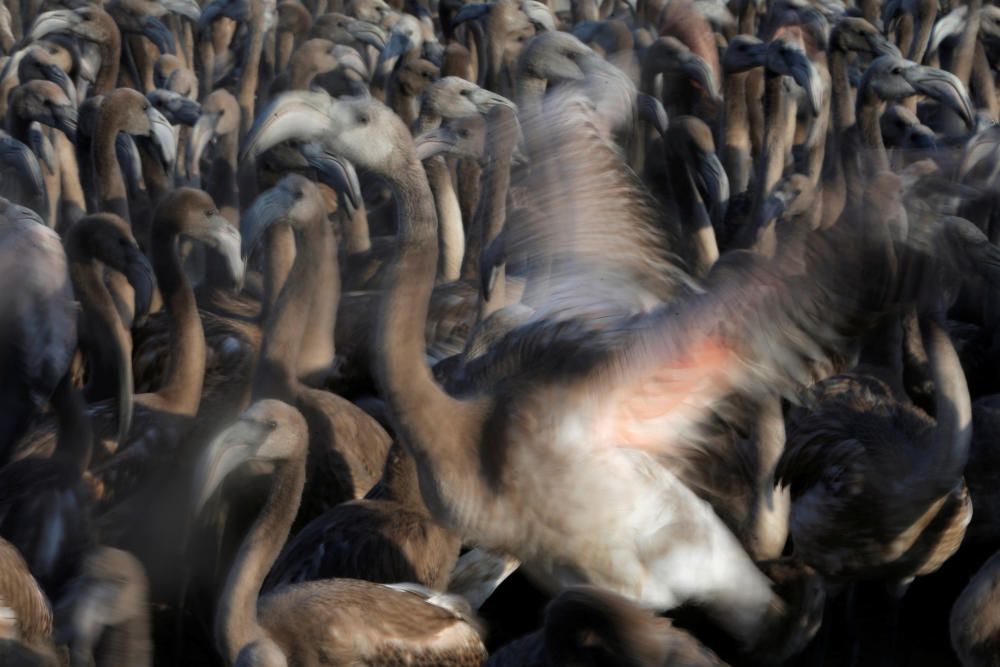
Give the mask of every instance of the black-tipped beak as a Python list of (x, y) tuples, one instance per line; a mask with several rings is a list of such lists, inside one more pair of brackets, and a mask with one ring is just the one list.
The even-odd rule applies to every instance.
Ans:
[(722, 164), (718, 157), (713, 153), (702, 156), (698, 163), (698, 179), (703, 198), (709, 205), (710, 214), (714, 223), (720, 224), (725, 218), (730, 196), (730, 189), (728, 177)]
[(148, 314), (155, 286), (154, 273), (148, 259), (137, 246), (125, 271), (126, 278), (134, 291), (135, 316), (137, 319)]
[(886, 37), (880, 33), (873, 33), (869, 39), (872, 51), (878, 56), (887, 55), (897, 57), (903, 57), (898, 47)]
[(637, 94), (637, 110), (639, 118), (650, 124), (662, 136), (667, 130), (669, 126), (669, 119), (666, 111), (661, 101), (655, 97), (644, 93)]
[(441, 127), (434, 130), (429, 131), (421, 135), (416, 139), (415, 144), (417, 158), (422, 161), (441, 154), (450, 152), (455, 146), (458, 140), (457, 135), (449, 128), (445, 127)]
[(969, 127), (973, 127), (975, 122), (974, 110), (965, 87), (959, 79), (949, 72), (935, 68), (923, 66), (908, 67), (903, 71), (906, 79), (918, 93), (932, 97), (959, 114)]
[(68, 105), (62, 105), (54, 108), (53, 114), (55, 122), (54, 127), (63, 132), (69, 141), (75, 145), (78, 128), (78, 113), (75, 107)]
[(792, 77), (797, 84), (806, 92), (811, 114), (815, 116), (819, 114), (823, 95), (822, 82), (815, 67), (806, 55), (802, 53), (801, 57), (795, 59), (790, 69)]
[(362, 206), (362, 197), (360, 185), (355, 169), (350, 162), (323, 149), (316, 143), (304, 145), (301, 151), (311, 167), (316, 170), (319, 180), (333, 189), (341, 196), (352, 212)]
[(380, 51), (385, 47), (387, 39), (385, 32), (379, 26), (363, 21), (358, 20), (348, 24), (348, 30), (352, 36), (360, 42), (372, 46)]
[(54, 64), (49, 63), (41, 65), (41, 69), (46, 79), (51, 81), (60, 87), (60, 88), (66, 95), (68, 99), (75, 100), (76, 96), (76, 92), (75, 87), (67, 74), (61, 68)]

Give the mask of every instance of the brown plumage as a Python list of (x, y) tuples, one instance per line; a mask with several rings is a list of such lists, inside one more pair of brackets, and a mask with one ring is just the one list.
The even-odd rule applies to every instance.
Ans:
[(824, 575), (836, 579), (878, 576), (902, 582), (935, 570), (959, 547), (971, 516), (971, 505), (962, 475), (968, 455), (971, 413), (965, 379), (951, 343), (936, 324), (927, 323), (933, 354), (937, 420), (936, 424), (919, 410), (895, 400), (885, 385), (871, 377), (834, 377), (814, 390), (815, 408), (792, 419), (786, 450), (779, 461), (776, 475), (780, 483), (790, 487), (792, 496), (791, 534), (796, 554)]
[(90, 461), (93, 444), (90, 422), (81, 395), (72, 387), (68, 374), (57, 388), (51, 400), (58, 422), (58, 445), (50, 458), (26, 458), (9, 463), (0, 470), (0, 535), (20, 551), (32, 572), (50, 599), (58, 600), (68, 582), (77, 571), (81, 557), (95, 542), (91, 515), (94, 502), (93, 492), (82, 476)]
[(417, 487), (416, 464), (399, 444), (390, 448), (381, 480), (363, 499), (342, 503), (315, 518), (294, 536), (285, 547), (270, 572), (262, 589), (265, 593), (282, 585), (322, 579), (342, 578), (359, 579), (380, 583), (415, 582), (434, 590), (444, 591), (458, 555), (460, 543), (458, 536), (439, 524), (430, 516)]
[(997, 667), (1000, 663), (1000, 572), (1000, 552), (990, 558), (973, 577), (952, 608), (950, 620), (951, 644), (963, 667)]
[(274, 466), (268, 499), (244, 541), (220, 599), (215, 625), (219, 648), (228, 665), (247, 660), (257, 664), (284, 664), (306, 667), (323, 664), (459, 666), (480, 665), (487, 656), (468, 612), (461, 610), (461, 601), (417, 587), (402, 589), (357, 580), (337, 579), (285, 586), (258, 600), (258, 591), (266, 573), (281, 549), (295, 516), (305, 482), (308, 427), (302, 416), (293, 408), (274, 399), (255, 402), (238, 421), (221, 434), (205, 454), (199, 474), (198, 498), (203, 501), (240, 461), (249, 458)]
[(293, 175), (285, 178), (274, 188), (263, 194), (242, 220), (248, 251), (259, 240), (263, 232), (279, 221), (286, 220), (295, 232), (297, 249), (295, 263), (267, 323), (253, 382), (254, 398), (277, 396), (294, 402), (309, 424), (310, 441), (309, 480), (299, 521), (305, 522), (338, 503), (363, 496), (374, 484), (380, 474), (389, 444), (389, 437), (374, 420), (351, 403), (324, 390), (313, 389), (299, 380), (301, 355), (307, 344), (304, 340), (310, 317), (316, 317), (321, 323), (311, 335), (321, 344), (313, 361), (315, 370), (330, 372), (333, 359), (333, 335), (339, 291), (335, 244), (326, 219), (326, 205), (316, 185), (302, 177)]
[(53, 625), (52, 613), (48, 601), (18, 550), (8, 541), (0, 538), (0, 607), (6, 607), (11, 613), (3, 622), (10, 625), (10, 630), (2, 634), (33, 644), (41, 643), (51, 640)]
[(670, 621), (640, 608), (627, 599), (599, 588), (581, 586), (567, 589), (546, 607), (544, 629), (513, 642), (491, 655), (487, 667), (569, 667), (587, 665), (627, 665), (631, 667), (726, 667), (724, 663), (709, 649), (683, 630), (674, 628)]

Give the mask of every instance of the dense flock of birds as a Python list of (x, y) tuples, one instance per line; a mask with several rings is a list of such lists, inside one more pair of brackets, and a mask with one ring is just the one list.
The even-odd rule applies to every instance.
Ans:
[(460, 666), (1000, 665), (1000, 299), (1000, 93), (1000, 7), (975, 0), (499, 0), (5, 0), (0, 12), (0, 628), (0, 665)]

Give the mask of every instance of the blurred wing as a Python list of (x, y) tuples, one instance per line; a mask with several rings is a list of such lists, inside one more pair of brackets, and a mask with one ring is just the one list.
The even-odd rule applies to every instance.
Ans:
[(602, 406), (595, 426), (602, 436), (598, 440), (613, 446), (641, 449), (661, 456), (686, 458), (690, 448), (698, 449), (705, 440), (709, 417), (733, 405), (728, 399), (737, 394), (755, 401), (775, 392), (797, 401), (803, 388), (835, 372), (857, 338), (892, 303), (894, 276), (886, 255), (886, 245), (864, 237), (864, 231), (835, 228), (828, 233), (813, 234), (799, 254), (786, 253), (771, 261), (750, 253), (728, 253), (710, 273), (706, 293), (687, 298), (645, 318), (634, 328), (629, 342), (598, 374)]
[(608, 312), (621, 314), (646, 311), (692, 288), (689, 277), (669, 251), (676, 233), (667, 229), (655, 203), (607, 137), (600, 114), (588, 97), (575, 88), (549, 93), (542, 113), (524, 120), (523, 127), (531, 163), (513, 174), (513, 187), (517, 194), (517, 207), (508, 220), (505, 240), (507, 257), (526, 260), (529, 284), (524, 303), (539, 310), (537, 319), (564, 319), (575, 315)]

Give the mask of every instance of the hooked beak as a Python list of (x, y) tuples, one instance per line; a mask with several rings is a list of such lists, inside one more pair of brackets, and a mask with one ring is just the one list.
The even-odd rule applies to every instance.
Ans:
[(150, 131), (149, 136), (157, 150), (161, 163), (168, 168), (173, 165), (176, 159), (176, 142), (171, 124), (167, 120), (154, 106), (150, 105), (147, 114), (150, 124)]
[(54, 127), (64, 133), (68, 140), (75, 145), (78, 126), (78, 113), (76, 108), (71, 105), (62, 105), (54, 107), (53, 111)]
[(59, 32), (69, 31), (77, 25), (83, 22), (83, 18), (73, 10), (64, 9), (45, 12), (37, 17), (34, 22), (29, 35), (29, 41), (36, 41), (52, 33)]
[(295, 138), (305, 142), (321, 138), (330, 123), (328, 111), (331, 99), (326, 93), (297, 91), (279, 95), (256, 119), (247, 136), (240, 160), (254, 159), (267, 150), (284, 141)]
[(136, 245), (130, 255), (129, 260), (124, 272), (126, 278), (134, 291), (135, 318), (138, 318), (148, 313), (151, 304), (153, 292), (155, 286), (154, 273), (149, 260)]
[(257, 441), (258, 433), (251, 425), (243, 421), (238, 421), (217, 436), (203, 455), (196, 470), (194, 491), (195, 505), (195, 512), (199, 513), (228, 475), (242, 464), (252, 459), (254, 452), (253, 444)]
[(281, 188), (272, 188), (259, 195), (247, 212), (241, 216), (242, 257), (249, 258), (267, 230), (273, 225), (285, 219), (292, 202), (289, 193)]
[(448, 153), (454, 148), (458, 141), (458, 138), (454, 131), (447, 127), (441, 127), (426, 132), (418, 137), (415, 141), (415, 146), (417, 157), (420, 161), (423, 161), (443, 153)]
[(35, 121), (30, 124), (28, 134), (29, 142), (34, 153), (45, 165), (50, 172), (55, 170), (55, 157), (52, 145), (47, 139), (46, 134), (39, 122)]
[(968, 143), (958, 172), (959, 178), (964, 180), (968, 174), (980, 164), (995, 165), (1000, 166), (1000, 129), (993, 127), (979, 133)]
[(188, 171), (194, 178), (200, 175), (200, 162), (205, 150), (215, 137), (219, 119), (219, 113), (202, 114), (195, 122), (187, 149)]
[(763, 205), (762, 215), (763, 217), (762, 224), (765, 225), (781, 216), (787, 205), (788, 193), (780, 190), (773, 192), (768, 196)]
[(356, 20), (348, 24), (347, 30), (354, 38), (363, 43), (371, 46), (381, 51), (385, 48), (387, 39), (384, 30), (378, 26), (366, 21)]
[(158, 89), (148, 93), (147, 97), (157, 108), (171, 124), (180, 124), (192, 127), (199, 119), (201, 112), (201, 107), (199, 103), (173, 91), (162, 89)]
[(37, 158), (30, 148), (21, 142), (10, 137), (0, 138), (0, 171), (6, 172), (11, 171), (28, 180), (26, 184), (30, 190), (29, 195), (40, 203), (44, 203), (46, 188)]
[(721, 223), (725, 217), (730, 196), (730, 189), (728, 177), (722, 164), (716, 154), (712, 153), (702, 156), (698, 163), (698, 179), (703, 198), (709, 205), (710, 216), (716, 224)]
[(661, 136), (667, 131), (669, 124), (668, 116), (661, 100), (653, 96), (640, 92), (637, 96), (637, 111), (640, 118), (654, 127)]
[(369, 73), (367, 65), (361, 57), (352, 49), (346, 49), (350, 52), (338, 56), (338, 66), (355, 73), (364, 80), (369, 80)]
[(445, 47), (435, 40), (427, 40), (423, 42), (422, 57), (432, 63), (439, 68), (443, 66), (445, 51)]
[(131, 135), (120, 133), (116, 139), (116, 154), (126, 183), (135, 184), (141, 182), (141, 158), (138, 151), (138, 147)]
[(790, 68), (790, 73), (795, 82), (806, 92), (811, 115), (818, 116), (823, 95), (822, 81), (814, 65), (805, 53), (797, 51)]
[(76, 100), (76, 92), (74, 84), (67, 74), (58, 66), (50, 63), (41, 65), (42, 71), (46, 79), (58, 85), (70, 100)]
[(537, 32), (554, 32), (557, 28), (554, 17), (545, 4), (536, 0), (528, 0), (522, 4), (522, 9), (533, 25)]
[(158, 49), (163, 54), (174, 54), (176, 50), (173, 34), (161, 20), (153, 16), (143, 16), (140, 22), (142, 35), (148, 38)]
[(241, 23), (245, 21), (249, 18), (250, 12), (249, 2), (232, 3), (225, 0), (214, 0), (206, 5), (201, 12), (197, 20), (197, 33), (200, 35), (204, 34), (211, 24), (220, 17), (225, 16)]
[(973, 127), (975, 122), (974, 112), (965, 87), (959, 79), (949, 72), (940, 69), (924, 66), (913, 66), (903, 70), (904, 77), (918, 93), (934, 98), (960, 115), (969, 127)]
[(869, 38), (870, 48), (876, 57), (886, 55), (897, 57), (902, 57), (901, 53), (898, 47), (884, 35), (881, 33), (872, 33)]
[(174, 114), (176, 120), (181, 124), (188, 126), (192, 126), (199, 120), (201, 113), (201, 106), (197, 101), (182, 97), (179, 103), (179, 107)]
[(470, 91), (467, 98), (472, 102), (480, 113), (485, 113), (491, 108), (495, 106), (504, 106), (516, 112), (518, 108), (512, 101), (505, 97), (488, 90), (481, 88), (477, 88)]
[(913, 148), (924, 150), (936, 150), (938, 146), (935, 133), (927, 125), (920, 124), (911, 129), (910, 143)]
[(413, 48), (414, 44), (406, 35), (398, 31), (392, 32), (388, 41), (380, 53), (377, 63), (376, 71), (381, 75), (387, 77), (394, 67), (399, 58)]
[(301, 151), (311, 167), (315, 169), (321, 182), (335, 190), (343, 199), (351, 213), (359, 208), (362, 203), (362, 197), (360, 185), (355, 168), (350, 162), (323, 149), (319, 143), (311, 143), (303, 146)]
[(201, 6), (194, 0), (160, 0), (160, 4), (167, 9), (170, 13), (184, 17), (193, 22), (198, 22), (201, 15)]

